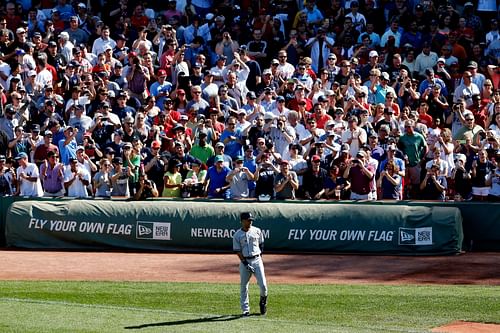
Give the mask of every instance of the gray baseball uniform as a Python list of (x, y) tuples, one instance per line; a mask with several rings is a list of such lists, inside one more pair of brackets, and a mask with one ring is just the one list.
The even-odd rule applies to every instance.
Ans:
[[(233, 236), (233, 250), (240, 253), (248, 263), (255, 270), (255, 274), (260, 290), (261, 299), (267, 297), (267, 284), (265, 275), (263, 262), (261, 256), (261, 247), (264, 242), (264, 237), (262, 231), (258, 228), (251, 225), (249, 230), (245, 232), (243, 229), (239, 229)], [(240, 302), (243, 313), (249, 312), (249, 298), (248, 291), (249, 281), (252, 275), (252, 273), (246, 267), (243, 261), (239, 264), (240, 278)]]

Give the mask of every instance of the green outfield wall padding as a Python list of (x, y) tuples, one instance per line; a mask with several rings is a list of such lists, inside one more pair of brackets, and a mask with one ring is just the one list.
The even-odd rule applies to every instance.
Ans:
[(432, 207), (401, 205), (370, 205), (334, 204), (242, 203), (237, 204), (220, 202), (164, 201), (121, 202), (89, 200), (62, 201), (15, 201), (8, 210), (6, 218), (6, 244), (13, 247), (53, 249), (110, 249), (114, 248), (171, 251), (232, 251), (232, 234), (240, 227), (239, 214), (243, 211), (250, 211), (256, 215), (255, 224), (264, 231), (267, 250), (277, 252), (329, 252), (416, 255), (441, 254), (452, 254), (460, 251), (463, 238), (461, 211), (454, 207)]

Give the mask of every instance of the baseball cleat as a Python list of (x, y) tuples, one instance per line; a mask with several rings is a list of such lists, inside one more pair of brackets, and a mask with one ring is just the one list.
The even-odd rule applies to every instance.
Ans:
[(261, 315), (265, 315), (267, 312), (267, 296), (263, 296), (265, 297), (261, 297), (260, 300), (259, 307), (260, 305), (260, 313)]
[(242, 317), (249, 317), (250, 315), (249, 311), (245, 311), (244, 313), (243, 311)]

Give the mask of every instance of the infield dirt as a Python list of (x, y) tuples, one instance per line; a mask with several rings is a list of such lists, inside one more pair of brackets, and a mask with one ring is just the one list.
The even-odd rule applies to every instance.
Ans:
[[(76, 280), (131, 281), (210, 282), (238, 282), (237, 257), (232, 254), (190, 254), (166, 253), (86, 252), (29, 251), (1, 250), (0, 255), (0, 280)], [(366, 283), (389, 284), (451, 284), (500, 285), (500, 253), (466, 253), (461, 255), (449, 256), (404, 257), (400, 256), (324, 255), (267, 254), (263, 256), (266, 266), (266, 274), (270, 283), (317, 283), (328, 284), (340, 283), (347, 284)]]

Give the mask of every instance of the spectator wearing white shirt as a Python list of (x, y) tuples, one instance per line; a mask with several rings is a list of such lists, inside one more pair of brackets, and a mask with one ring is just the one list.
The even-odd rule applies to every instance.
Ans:
[(53, 79), (52, 75), (50, 71), (46, 69), (47, 61), (46, 55), (42, 55), (42, 54), (37, 57), (35, 61), (36, 61), (38, 72), (35, 78), (35, 90), (39, 92), (45, 87), (48, 86), (52, 86), (53, 84)]
[(350, 8), (351, 12), (346, 15), (346, 17), (350, 17), (352, 20), (354, 28), (360, 32), (360, 33), (364, 31), (366, 24), (366, 19), (363, 14), (362, 14), (358, 12), (359, 8), (359, 4), (358, 1), (352, 1), (350, 4)]
[(467, 107), (471, 106), (473, 102), (471, 97), (474, 95), (480, 95), (481, 93), (477, 85), (472, 82), (472, 75), (470, 71), (464, 71), (462, 78), (462, 82), (455, 90), (453, 100), (454, 103), (458, 103), (459, 100), (462, 99), (465, 101)]
[(287, 62), (287, 53), (285, 50), (281, 50), (278, 54), (278, 64), (277, 71), (279, 75), (280, 78), (284, 80), (288, 79), (292, 77), (295, 71), (295, 69), (293, 65)]
[(43, 191), (40, 179), (39, 178), (39, 171), (37, 166), (33, 163), (28, 162), (28, 156), (25, 152), (21, 152), (15, 158), (18, 162), (19, 166), (17, 169), (18, 183), (18, 187), (16, 195), (34, 197), (43, 197)]
[(311, 50), (311, 56), (312, 61), (311, 66), (314, 72), (318, 72), (320, 68), (322, 68), (326, 66), (329, 53), (335, 42), (333, 38), (326, 36), (326, 31), (320, 27), (317, 32), (317, 35), (309, 39), (304, 47), (309, 47)]
[(76, 157), (70, 159), (70, 165), (66, 169), (64, 175), (64, 185), (67, 191), (67, 196), (72, 197), (88, 197), (87, 188), (90, 182), (90, 175), (85, 169), (80, 166)]
[(425, 77), (425, 73), (426, 69), (434, 67), (437, 63), (439, 57), (436, 53), (431, 51), (431, 46), (429, 42), (424, 42), (422, 52), (416, 57), (414, 69), (415, 73), (421, 77)]
[(355, 157), (358, 152), (360, 147), (367, 142), (367, 136), (366, 131), (362, 128), (358, 127), (358, 118), (355, 116), (351, 116), (348, 120), (348, 128), (342, 134), (342, 142), (349, 144), (350, 148), (350, 154)]
[(397, 19), (393, 19), (391, 23), (390, 28), (383, 34), (381, 38), (380, 45), (381, 47), (385, 47), (391, 37), (394, 37), (395, 41), (394, 40), (394, 45), (397, 49), (400, 45), (400, 42), (402, 35), (400, 31), (399, 30), (399, 22)]
[(94, 41), (91, 54), (97, 55), (105, 52), (105, 47), (109, 45), (113, 50), (116, 46), (116, 42), (112, 39), (110, 37), (110, 30), (109, 26), (103, 26), (101, 29), (101, 37), (98, 38)]
[(72, 53), (74, 47), (73, 42), (72, 44), (69, 40), (69, 33), (64, 31), (59, 34), (58, 38), (59, 48), (59, 52), (63, 55), (66, 60), (72, 59), (73, 54)]

